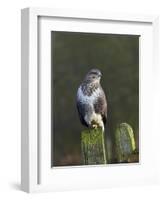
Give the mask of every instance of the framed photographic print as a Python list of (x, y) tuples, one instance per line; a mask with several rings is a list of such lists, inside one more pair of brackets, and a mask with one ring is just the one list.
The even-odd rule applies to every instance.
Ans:
[(27, 8), (22, 10), (22, 123), (21, 178), (22, 190), (28, 192), (68, 190), (72, 189), (101, 188), (129, 185), (153, 184), (158, 182), (158, 137), (157, 118), (154, 106), (157, 101), (158, 46), (158, 16), (139, 16), (119, 14), (56, 10), (40, 8)]

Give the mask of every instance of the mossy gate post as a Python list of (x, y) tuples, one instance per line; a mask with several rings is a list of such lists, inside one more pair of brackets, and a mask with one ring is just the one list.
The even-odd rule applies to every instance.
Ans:
[(82, 155), (82, 160), (83, 164), (88, 165), (105, 164), (107, 163), (106, 156), (105, 144), (104, 137), (104, 133), (101, 128), (96, 128), (98, 129), (89, 129), (82, 131), (81, 135), (81, 139)]
[(134, 162), (134, 159), (136, 155), (137, 157), (135, 150), (136, 152), (136, 146), (134, 136), (133, 130), (131, 126), (129, 124), (125, 123), (122, 123), (118, 125), (115, 132), (115, 143), (116, 159), (118, 163), (129, 162)]

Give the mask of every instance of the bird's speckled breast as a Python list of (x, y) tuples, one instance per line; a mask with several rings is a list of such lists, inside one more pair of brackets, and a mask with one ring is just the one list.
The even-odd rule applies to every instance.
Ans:
[(88, 104), (93, 106), (94, 103), (100, 95), (100, 91), (101, 92), (99, 88), (98, 88), (92, 92), (93, 93), (89, 96), (84, 94), (82, 89), (81, 86), (80, 86), (77, 93), (77, 97), (78, 101), (79, 101), (83, 104)]

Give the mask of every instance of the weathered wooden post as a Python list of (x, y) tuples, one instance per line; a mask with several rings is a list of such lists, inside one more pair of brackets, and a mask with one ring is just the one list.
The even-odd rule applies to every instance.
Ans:
[(96, 128), (98, 129), (89, 129), (82, 131), (81, 136), (81, 142), (82, 154), (83, 164), (88, 165), (101, 164), (105, 164), (107, 163), (106, 158), (105, 146), (104, 137), (104, 133), (101, 128)]
[(133, 130), (131, 126), (129, 124), (125, 123), (121, 123), (117, 128), (115, 134), (115, 142), (116, 158), (118, 162), (130, 162), (130, 159), (132, 159), (132, 155), (134, 155), (136, 148), (134, 136)]

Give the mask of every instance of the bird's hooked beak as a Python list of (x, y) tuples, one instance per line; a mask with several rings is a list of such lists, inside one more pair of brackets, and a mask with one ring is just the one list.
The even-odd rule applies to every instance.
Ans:
[(98, 77), (101, 78), (102, 76), (101, 72), (100, 74), (99, 72)]

